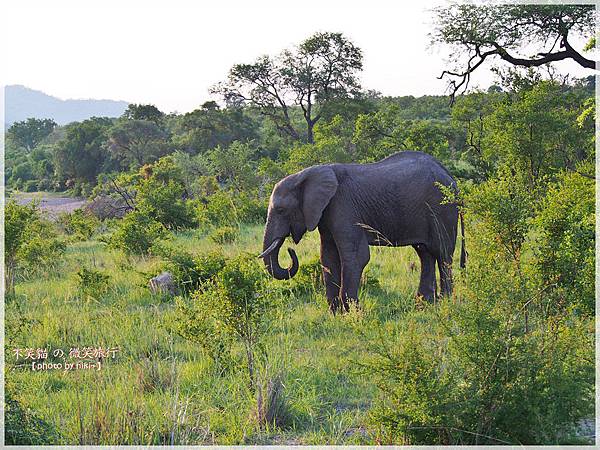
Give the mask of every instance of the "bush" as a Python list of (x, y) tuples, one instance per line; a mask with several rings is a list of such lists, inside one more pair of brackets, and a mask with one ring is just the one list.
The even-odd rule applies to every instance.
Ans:
[(410, 445), (476, 445), (509, 444), (529, 445), (556, 444), (569, 441), (567, 436), (580, 419), (593, 415), (594, 382), (593, 345), (592, 322), (580, 322), (572, 316), (565, 320), (577, 322), (575, 327), (566, 326), (566, 321), (555, 327), (539, 328), (529, 334), (490, 298), (465, 300), (460, 304), (444, 302), (439, 313), (432, 308), (423, 315), (409, 319), (405, 327), (392, 334), (386, 329), (384, 338), (370, 346), (372, 358), (366, 365), (368, 373), (374, 376), (382, 394), (370, 414), (371, 422), (380, 443)]
[(58, 221), (59, 224), (67, 235), (73, 236), (76, 240), (87, 240), (91, 237), (99, 225), (99, 221), (91, 214), (81, 209), (78, 209), (70, 213), (64, 213), (59, 216)]
[(521, 249), (530, 226), (530, 220), (533, 215), (533, 207), (532, 194), (522, 181), (507, 167), (502, 167), (495, 177), (473, 188), (469, 193), (465, 195), (470, 213), (475, 215), (485, 224), (485, 231), (492, 234), (497, 242), (501, 245), (500, 251), (510, 258), (516, 260), (520, 259)]
[[(290, 289), (297, 295), (311, 295), (317, 293), (325, 293), (325, 287), (323, 277), (323, 267), (319, 258), (315, 258), (301, 264), (296, 275), (289, 281), (289, 284), (277, 283), (274, 289), (283, 291)], [(374, 292), (380, 291), (381, 287), (378, 278), (374, 276), (366, 269), (361, 278), (361, 288), (366, 288), (370, 289)]]
[(77, 286), (78, 290), (82, 296), (98, 300), (97, 299), (108, 290), (110, 277), (109, 275), (95, 269), (90, 269), (83, 267), (76, 273), (77, 279)]
[[(593, 316), (595, 308), (595, 182), (576, 173), (565, 173), (559, 177), (558, 181), (550, 186), (540, 211), (535, 220), (540, 233), (537, 244), (536, 268), (539, 275), (539, 282), (542, 287), (553, 286), (549, 293), (553, 298), (552, 310), (556, 311), (571, 306), (576, 306), (581, 312)], [(593, 173), (593, 165), (589, 171)]]
[(24, 182), (23, 187), (23, 191), (28, 192), (36, 192), (38, 189), (38, 180), (28, 180)]
[(148, 254), (150, 249), (155, 242), (159, 240), (168, 238), (170, 236), (168, 230), (159, 222), (153, 218), (151, 210), (145, 209), (136, 209), (127, 214), (119, 223), (110, 238), (110, 245), (115, 248), (123, 250), (126, 254), (138, 254), (143, 255)]
[(264, 224), (266, 220), (268, 208), (268, 199), (261, 200), (253, 197), (242, 191), (236, 198), (237, 217), (240, 222), (246, 224)]
[(238, 224), (262, 224), (266, 219), (268, 206), (266, 200), (260, 200), (251, 196), (244, 192), (239, 193), (223, 190), (219, 190), (208, 198), (206, 204), (199, 204), (197, 212), (200, 222), (204, 224), (216, 226), (226, 226), (233, 223)]
[(5, 274), (6, 290), (10, 295), (14, 290), (14, 285), (18, 277), (24, 277), (48, 268), (56, 263), (64, 253), (66, 246), (64, 242), (58, 238), (58, 234), (52, 224), (42, 218), (36, 204), (20, 205), (13, 201), (7, 201), (5, 211)]
[(161, 269), (161, 270), (170, 272), (173, 276), (173, 280), (178, 287), (181, 293), (186, 295), (198, 289), (205, 283), (209, 281), (222, 269), (225, 264), (225, 258), (218, 252), (212, 252), (204, 255), (194, 256), (182, 249), (167, 244), (163, 242), (158, 242), (151, 249), (152, 253), (166, 260)]
[(5, 401), (4, 417), (5, 437), (5, 445), (23, 445), (30, 446), (59, 444), (60, 440), (60, 433), (50, 424), (29, 408), (23, 404), (18, 398), (13, 395), (12, 390), (7, 389)]
[[(594, 263), (583, 263), (593, 256), (593, 182), (567, 177), (549, 189), (538, 217), (533, 217), (531, 194), (524, 187), (524, 182), (501, 171), (499, 175), (466, 193), (471, 240), (468, 278), (457, 277), (455, 298), (412, 315), (392, 333), (388, 328), (381, 330), (382, 339), (370, 345), (371, 359), (365, 365), (367, 372), (375, 376), (382, 394), (371, 412), (371, 421), (380, 442), (405, 444), (472, 445), (506, 444), (533, 445), (569, 443), (569, 435), (580, 420), (593, 415), (594, 381), (594, 342), (593, 319), (581, 314), (582, 304), (577, 302), (580, 289), (589, 295), (593, 278), (589, 272)], [(539, 225), (537, 232), (528, 233), (531, 222)], [(562, 307), (554, 308), (562, 295)]]
[(184, 229), (196, 226), (198, 224), (194, 208), (194, 204), (186, 199), (185, 185), (182, 172), (176, 165), (171, 156), (165, 156), (152, 165), (143, 166), (140, 170), (140, 175), (135, 186), (137, 207), (152, 210), (154, 219), (168, 229)]
[(256, 353), (261, 344), (261, 340), (269, 321), (268, 316), (271, 304), (265, 289), (266, 275), (253, 256), (241, 256), (227, 262), (210, 283), (205, 283), (192, 295), (190, 300), (178, 299), (177, 308), (171, 328), (185, 338), (200, 344), (221, 371), (232, 366), (231, 345), (236, 340), (243, 345), (249, 384), (254, 391), (256, 387)]
[(228, 226), (225, 226), (214, 229), (209, 236), (212, 241), (218, 244), (223, 245), (233, 243), (237, 238), (240, 231), (236, 228)]

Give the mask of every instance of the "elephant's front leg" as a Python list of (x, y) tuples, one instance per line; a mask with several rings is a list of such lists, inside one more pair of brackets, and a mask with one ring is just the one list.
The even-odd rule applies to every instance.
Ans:
[(341, 275), (341, 265), (337, 247), (333, 238), (328, 230), (320, 229), (321, 241), (321, 263), (323, 267), (323, 278), (326, 290), (326, 294), (331, 311), (335, 314), (339, 307), (340, 301)]
[(368, 241), (363, 231), (358, 233), (349, 233), (345, 234), (341, 242), (337, 242), (342, 267), (340, 296), (345, 312), (349, 311), (349, 302), (354, 300), (358, 306), (358, 293), (363, 270), (369, 261), (370, 255)]

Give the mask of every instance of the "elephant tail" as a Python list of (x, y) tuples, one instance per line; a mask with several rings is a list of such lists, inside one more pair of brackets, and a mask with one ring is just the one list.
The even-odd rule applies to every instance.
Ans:
[(468, 254), (466, 250), (465, 239), (464, 220), (463, 213), (461, 210), (459, 213), (461, 228), (461, 236), (462, 240), (461, 245), (460, 266), (463, 270), (466, 266), (466, 262)]

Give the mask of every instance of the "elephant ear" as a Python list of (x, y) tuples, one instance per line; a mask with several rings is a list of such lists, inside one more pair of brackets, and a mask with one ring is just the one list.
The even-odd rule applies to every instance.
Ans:
[(334, 172), (331, 167), (325, 166), (318, 166), (307, 170), (306, 175), (303, 181), (303, 186), (302, 209), (307, 229), (310, 231), (314, 230), (320, 221), (323, 211), (326, 207), (338, 188), (338, 182)]

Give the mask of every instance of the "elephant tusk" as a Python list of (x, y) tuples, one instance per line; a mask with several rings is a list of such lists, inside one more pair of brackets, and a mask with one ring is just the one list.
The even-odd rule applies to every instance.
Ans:
[(263, 251), (259, 256), (258, 254), (258, 258), (263, 258), (267, 255), (269, 254), (283, 242), (283, 239), (279, 238), (280, 239), (275, 239), (268, 248)]

